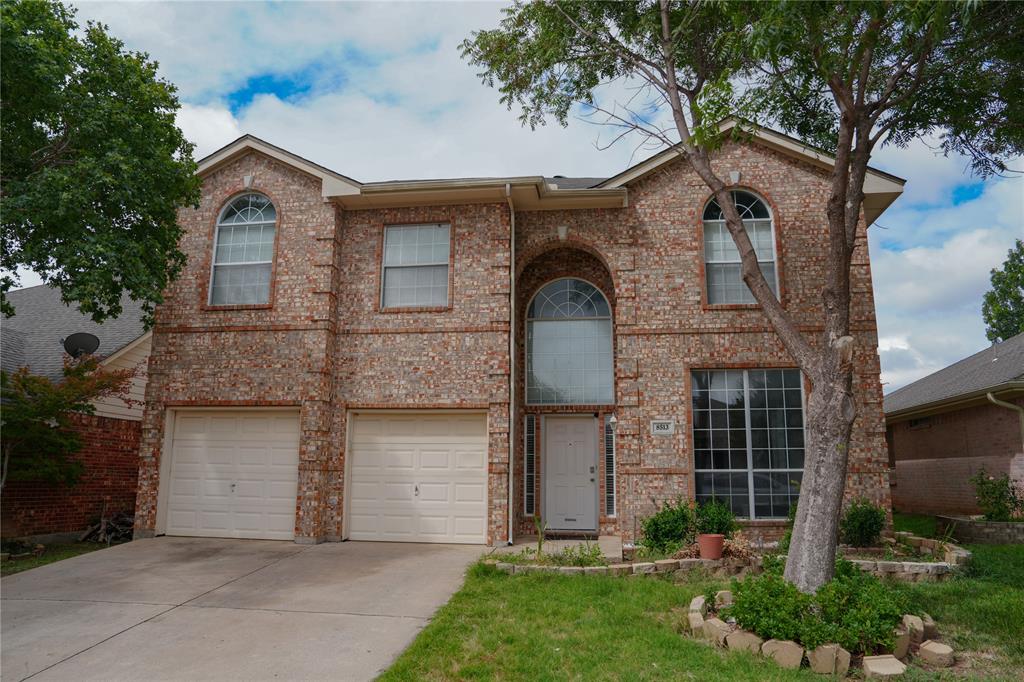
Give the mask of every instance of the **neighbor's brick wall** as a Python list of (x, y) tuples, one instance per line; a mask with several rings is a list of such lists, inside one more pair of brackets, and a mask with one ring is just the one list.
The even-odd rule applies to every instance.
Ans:
[(75, 486), (23, 481), (10, 481), (5, 485), (2, 497), (2, 528), (4, 537), (11, 537), (82, 531), (105, 513), (109, 516), (122, 512), (132, 512), (135, 504), (139, 465), (140, 422), (90, 415), (73, 415), (72, 420), (83, 441), (83, 447), (76, 457), (84, 466), (83, 475)]

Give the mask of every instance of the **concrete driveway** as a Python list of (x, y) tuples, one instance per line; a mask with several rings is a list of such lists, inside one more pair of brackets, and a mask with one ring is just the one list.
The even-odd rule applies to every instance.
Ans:
[(485, 548), (470, 546), (353, 542), (300, 546), (288, 542), (184, 538), (161, 538), (132, 542), (10, 576), (0, 581), (2, 633), (2, 680), (79, 680), (252, 679), (369, 680), (389, 665), (460, 586), (466, 566), (481, 555)]

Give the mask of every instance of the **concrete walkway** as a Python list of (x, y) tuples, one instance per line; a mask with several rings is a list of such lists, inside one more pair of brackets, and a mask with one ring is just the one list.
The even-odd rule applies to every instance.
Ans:
[(304, 546), (287, 542), (185, 538), (156, 538), (105, 549), (11, 576), (0, 580), (2, 635), (0, 646), (2, 680), (218, 680), (297, 679), (368, 680), (387, 667), (461, 585), (465, 568), (485, 551), (473, 546), (351, 542)]

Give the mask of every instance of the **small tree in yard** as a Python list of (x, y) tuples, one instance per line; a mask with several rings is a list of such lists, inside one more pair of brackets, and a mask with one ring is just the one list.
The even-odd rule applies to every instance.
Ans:
[(93, 401), (106, 397), (118, 397), (128, 402), (127, 392), (135, 370), (106, 370), (100, 367), (97, 358), (88, 357), (66, 362), (63, 371), (63, 380), (58, 382), (31, 374), (25, 367), (13, 373), (0, 372), (0, 438), (2, 453), (2, 470), (0, 474), (0, 489), (10, 480), (30, 480), (73, 485), (82, 473), (83, 465), (73, 457), (83, 446), (81, 438), (74, 428), (73, 414), (94, 414)]
[(16, 270), (29, 268), (50, 285), (60, 289), (64, 303), (75, 303), (96, 322), (120, 314), (123, 293), (141, 302), (148, 319), (167, 284), (177, 275), (186, 259), (177, 246), (181, 231), (176, 221), (179, 207), (197, 204), (200, 190), (191, 145), (174, 123), (179, 104), (174, 86), (157, 77), (157, 65), (144, 54), (129, 51), (100, 24), (77, 25), (73, 11), (52, 0), (0, 0), (0, 207), (0, 309), (6, 317), (15, 313), (5, 293), (17, 285)]
[[(623, 2), (545, 0), (513, 4), (497, 29), (479, 31), (463, 43), (463, 55), (482, 69), (483, 82), (500, 87), (502, 103), (522, 108), (521, 121), (533, 127), (552, 117), (564, 125), (575, 106), (625, 134), (638, 133), (643, 141), (674, 149), (714, 194), (741, 258), (742, 278), (788, 352), (809, 380), (805, 472), (784, 576), (804, 592), (814, 591), (832, 577), (851, 435), (857, 411), (853, 393), (854, 340), (851, 334), (851, 267), (862, 211), (865, 179), (873, 152), (882, 144), (904, 145), (923, 134), (940, 134), (943, 151), (967, 154), (982, 175), (1005, 171), (1003, 157), (1024, 151), (1024, 59), (1024, 3), (864, 2), (712, 2), (653, 0)], [(718, 122), (731, 115), (755, 121), (766, 119), (829, 151), (835, 158), (828, 201), (820, 207), (828, 242), (819, 321), (824, 332), (806, 333), (775, 297), (757, 263), (756, 255), (714, 156), (724, 141)], [(601, 101), (602, 87), (615, 82), (632, 90), (629, 101)], [(668, 124), (660, 124), (659, 112), (667, 113)]]
[(998, 343), (1024, 332), (1024, 241), (1017, 239), (1001, 269), (992, 269), (991, 274), (992, 289), (984, 295), (982, 311), (986, 326), (986, 337), (993, 343)]

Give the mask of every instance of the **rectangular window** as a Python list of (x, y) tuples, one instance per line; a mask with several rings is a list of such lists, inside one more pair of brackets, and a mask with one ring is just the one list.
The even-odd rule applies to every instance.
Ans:
[(611, 517), (616, 515), (616, 506), (615, 483), (616, 474), (615, 467), (615, 433), (611, 423), (611, 416), (605, 417), (604, 440), (605, 472), (605, 511), (607, 516)]
[(785, 518), (798, 497), (804, 459), (804, 423), (801, 375), (797, 369), (758, 369), (754, 370), (697, 370), (692, 373), (693, 434), (696, 496), (698, 502), (715, 498), (728, 502), (736, 516), (748, 518)]
[[(756, 302), (746, 284), (742, 281), (740, 256), (724, 220), (705, 220), (704, 225), (704, 240), (707, 293), (709, 304), (752, 304)], [(778, 295), (771, 219), (743, 220), (757, 257), (760, 267), (773, 292)]]
[(536, 417), (528, 414), (525, 418), (524, 439), (524, 512), (527, 516), (533, 516), (535, 512), (535, 482), (536, 460)]
[(427, 224), (423, 225), (389, 226), (385, 227), (384, 244), (382, 298), (382, 308), (427, 307), (443, 307), (448, 305), (449, 256), (450, 250), (450, 226), (446, 224)]
[(240, 305), (265, 304), (269, 302), (271, 274), (273, 255), (275, 224), (271, 222), (262, 224), (222, 225), (217, 229), (210, 299), (211, 305)]

